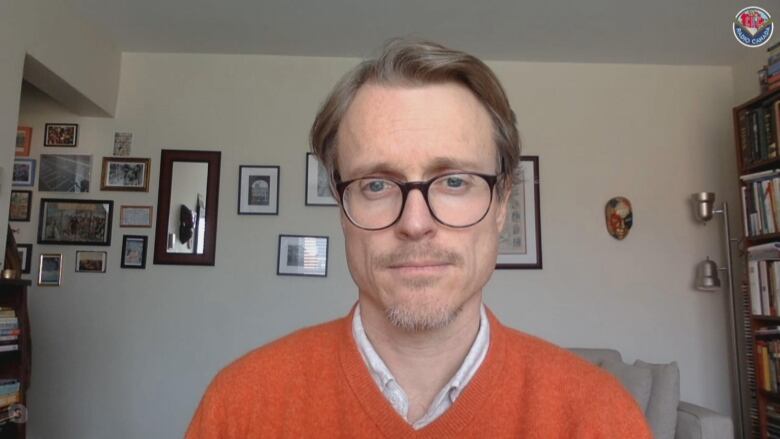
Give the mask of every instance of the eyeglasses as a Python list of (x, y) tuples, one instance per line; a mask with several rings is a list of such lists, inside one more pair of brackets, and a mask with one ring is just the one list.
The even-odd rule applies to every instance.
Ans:
[(337, 183), (336, 187), (341, 203), (342, 208), (349, 220), (356, 226), (362, 229), (375, 231), (390, 227), (400, 219), (410, 191), (417, 189), (422, 193), (432, 217), (443, 225), (456, 228), (465, 228), (480, 222), (488, 213), (493, 197), (493, 189), (499, 176), (466, 172), (441, 174), (426, 181), (403, 182), (385, 177), (365, 177)]

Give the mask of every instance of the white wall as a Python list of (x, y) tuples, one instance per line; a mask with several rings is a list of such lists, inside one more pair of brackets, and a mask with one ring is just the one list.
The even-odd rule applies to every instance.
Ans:
[[(93, 182), (98, 178), (100, 157), (110, 155), (114, 131), (133, 131), (132, 157), (152, 157), (150, 193), (99, 192), (96, 182), (88, 198), (114, 198), (116, 211), (123, 204), (156, 204), (160, 148), (223, 150), (215, 267), (155, 266), (148, 257), (146, 271), (119, 269), (121, 234), (136, 234), (138, 229), (120, 229), (115, 213), (107, 275), (73, 273), (75, 247), (34, 245), (34, 258), (43, 250), (65, 253), (65, 272), (62, 288), (32, 288), (30, 299), (33, 339), (33, 384), (30, 397), (30, 437), (135, 438), (181, 436), (207, 383), (218, 369), (244, 352), (295, 329), (343, 315), (357, 297), (344, 260), (343, 243), (335, 207), (304, 207), (305, 156), (308, 129), (318, 106), (337, 78), (355, 64), (356, 60), (261, 56), (124, 54), (116, 119), (78, 118), (34, 92), (26, 93), (20, 117), (39, 133), (46, 120), (76, 120), (82, 125), (78, 153), (93, 153)], [(540, 156), (544, 271), (504, 270), (496, 273), (487, 289), (487, 302), (505, 323), (564, 345), (620, 348), (626, 361), (680, 362), (682, 398), (729, 414), (727, 321), (724, 292), (702, 293), (692, 289), (695, 264), (708, 255), (722, 260), (719, 227), (694, 225), (688, 200), (691, 193), (708, 189), (722, 194), (735, 179), (722, 163), (733, 158), (730, 112), (734, 97), (730, 67), (709, 67), (515, 63), (492, 63), (505, 85), (518, 116), (525, 154)], [(277, 237), (281, 233), (331, 236), (327, 279), (276, 276)], [(281, 169), (279, 216), (240, 216), (236, 215), (238, 165), (280, 165)], [(635, 225), (625, 242), (616, 241), (607, 234), (603, 217), (604, 203), (616, 194), (626, 196), (633, 202)], [(19, 242), (34, 242), (35, 221), (21, 226)], [(33, 155), (42, 153), (42, 142), (33, 135)], [(33, 215), (36, 219), (40, 194), (36, 194)]]

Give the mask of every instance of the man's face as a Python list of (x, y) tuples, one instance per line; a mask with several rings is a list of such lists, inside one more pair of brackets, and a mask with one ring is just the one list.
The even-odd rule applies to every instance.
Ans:
[[(408, 330), (424, 330), (446, 326), (466, 304), (475, 305), (481, 301), (481, 291), (494, 269), (497, 252), (497, 241), (505, 218), (507, 196), (500, 202), (495, 194), (489, 211), (482, 221), (470, 227), (457, 229), (440, 224), (432, 216), (419, 190), (409, 192), (402, 216), (392, 227), (377, 231), (367, 231), (354, 226), (342, 212), (341, 222), (345, 237), (348, 266), (360, 292), (361, 308), (370, 307), (388, 316), (392, 324)], [(342, 181), (368, 176), (387, 176), (403, 181), (422, 181), (449, 171), (461, 171), (497, 174), (497, 154), (490, 117), (484, 108), (468, 89), (454, 83), (446, 83), (413, 87), (366, 84), (357, 93), (339, 127), (337, 143), (338, 168)]]

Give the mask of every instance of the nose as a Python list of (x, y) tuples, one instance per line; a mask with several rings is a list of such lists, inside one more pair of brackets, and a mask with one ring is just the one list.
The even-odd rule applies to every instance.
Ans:
[(426, 202), (422, 192), (418, 189), (413, 189), (408, 193), (401, 217), (396, 224), (395, 230), (400, 237), (407, 240), (418, 240), (434, 234), (437, 226), (436, 221), (433, 217)]

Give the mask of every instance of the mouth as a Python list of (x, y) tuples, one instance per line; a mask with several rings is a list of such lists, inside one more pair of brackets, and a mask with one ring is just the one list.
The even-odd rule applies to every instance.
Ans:
[(437, 274), (447, 269), (451, 264), (447, 262), (439, 261), (415, 261), (413, 262), (407, 262), (395, 264), (388, 267), (392, 272), (400, 274)]

